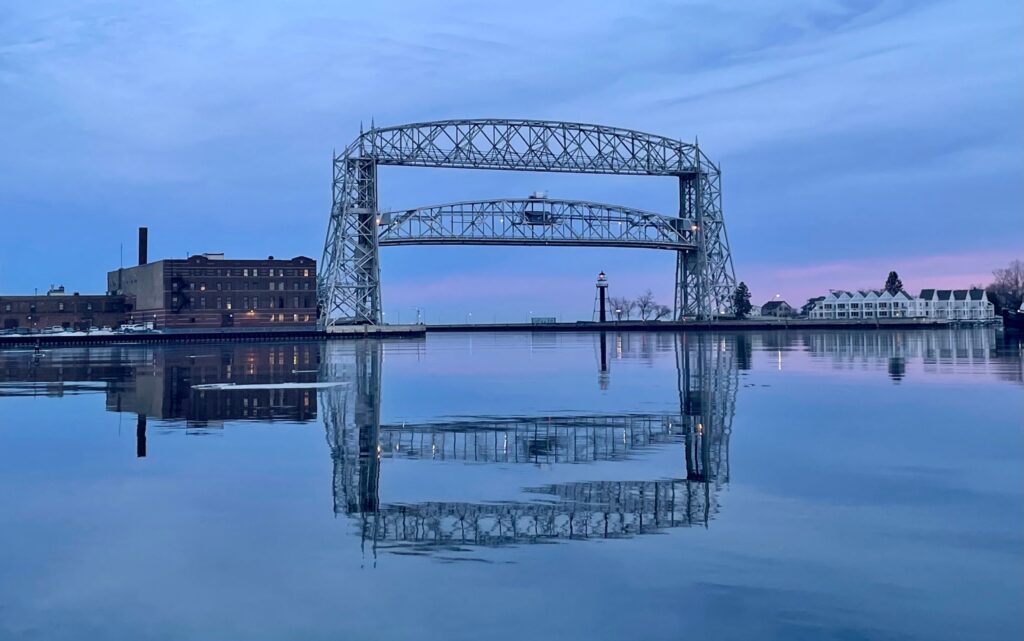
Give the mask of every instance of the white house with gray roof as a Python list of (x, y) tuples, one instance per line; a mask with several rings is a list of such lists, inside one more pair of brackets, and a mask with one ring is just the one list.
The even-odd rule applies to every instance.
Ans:
[(902, 290), (893, 294), (885, 290), (861, 290), (852, 292), (841, 290), (833, 290), (815, 304), (808, 317), (812, 319), (849, 320), (888, 318), (915, 318), (923, 315), (918, 300)]
[(982, 289), (975, 288), (967, 290), (946, 290), (926, 289), (922, 290), (919, 298), (925, 306), (928, 318), (932, 318), (956, 320), (991, 320), (995, 318), (994, 306)]
[(958, 290), (924, 289), (919, 296), (915, 297), (902, 290), (894, 294), (884, 290), (861, 290), (854, 292), (834, 290), (817, 302), (809, 314), (809, 318), (827, 320), (852, 320), (898, 318), (917, 318), (983, 321), (995, 319), (994, 308), (982, 289)]

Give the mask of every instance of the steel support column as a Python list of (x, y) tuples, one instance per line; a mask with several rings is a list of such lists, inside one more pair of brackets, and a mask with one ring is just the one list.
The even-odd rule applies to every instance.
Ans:
[(318, 288), (322, 325), (328, 319), (345, 324), (379, 324), (381, 320), (381, 305), (378, 236), (377, 169), (374, 159), (360, 156), (352, 157), (346, 156), (335, 159), (334, 200), (321, 269), (321, 276)]

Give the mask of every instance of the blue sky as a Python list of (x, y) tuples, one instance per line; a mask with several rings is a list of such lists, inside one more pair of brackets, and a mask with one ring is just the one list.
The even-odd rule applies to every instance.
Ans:
[[(779, 293), (793, 303), (829, 288), (880, 287), (889, 268), (899, 270), (908, 289), (987, 282), (991, 270), (1024, 253), (1024, 14), (1020, 2), (807, 2), (518, 2), (244, 3), (7, 2), (0, 16), (0, 292), (29, 292), (56, 282), (82, 292), (103, 290), (105, 270), (116, 267), (122, 242), (127, 265), (135, 254), (135, 226), (149, 225), (153, 259), (213, 250), (244, 257), (308, 255), (319, 259), (330, 205), (331, 153), (356, 137), (361, 122), (383, 124), (461, 117), (521, 117), (597, 122), (699, 141), (703, 149), (723, 167), (724, 207), (738, 277), (751, 285), (756, 303)], [(633, 295), (648, 287), (670, 304), (674, 262), (669, 254), (646, 251), (426, 247), (383, 250), (384, 303), (391, 320), (425, 307), (430, 321), (517, 319), (534, 314), (590, 317), (596, 271), (609, 272), (614, 295)], [(675, 206), (671, 180), (388, 168), (381, 170), (381, 206), (401, 207), (477, 197), (522, 196), (541, 188), (558, 197), (576, 197), (671, 212)]]

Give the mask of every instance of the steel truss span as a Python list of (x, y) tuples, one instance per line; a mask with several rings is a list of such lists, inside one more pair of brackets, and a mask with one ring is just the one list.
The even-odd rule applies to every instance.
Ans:
[[(675, 318), (714, 318), (718, 313), (730, 311), (735, 279), (721, 205), (721, 172), (696, 144), (625, 129), (577, 123), (521, 120), (449, 120), (369, 129), (334, 158), (333, 202), (320, 273), (321, 326), (336, 324), (379, 324), (382, 319), (379, 246), (390, 244), (546, 244), (592, 246), (651, 247), (676, 250)], [(516, 203), (521, 203), (520, 215), (531, 200), (502, 200), (457, 204), (477, 206), (459, 214), (448, 205), (418, 209), (401, 224), (396, 221), (404, 214), (392, 211), (388, 219), (378, 208), (377, 167), (384, 165), (673, 177), (678, 181), (679, 207), (676, 216), (668, 217), (615, 206), (542, 200), (552, 216), (533, 220), (527, 236), (525, 222), (516, 229), (501, 218), (504, 213), (514, 217)], [(624, 222), (644, 220), (657, 223), (651, 230), (676, 244), (653, 240), (649, 243), (604, 226), (615, 215)], [(479, 214), (479, 225), (465, 220)], [(568, 217), (555, 217), (555, 206)], [(492, 202), (498, 209), (485, 212)]]
[(695, 221), (617, 206), (598, 203), (540, 198), (527, 198), (451, 203), (403, 211), (383, 212), (379, 218), (379, 246), (417, 244), (493, 244), (633, 247), (685, 251), (695, 250)]

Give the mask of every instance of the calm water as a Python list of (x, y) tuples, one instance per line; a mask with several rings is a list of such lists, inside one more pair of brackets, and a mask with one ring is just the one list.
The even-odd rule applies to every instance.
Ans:
[(713, 334), (514, 334), (432, 335), (425, 341), (107, 348), (0, 353), (0, 638), (7, 639), (870, 639), (1018, 639), (1024, 637), (1024, 393), (1020, 345), (989, 329), (970, 330)]

